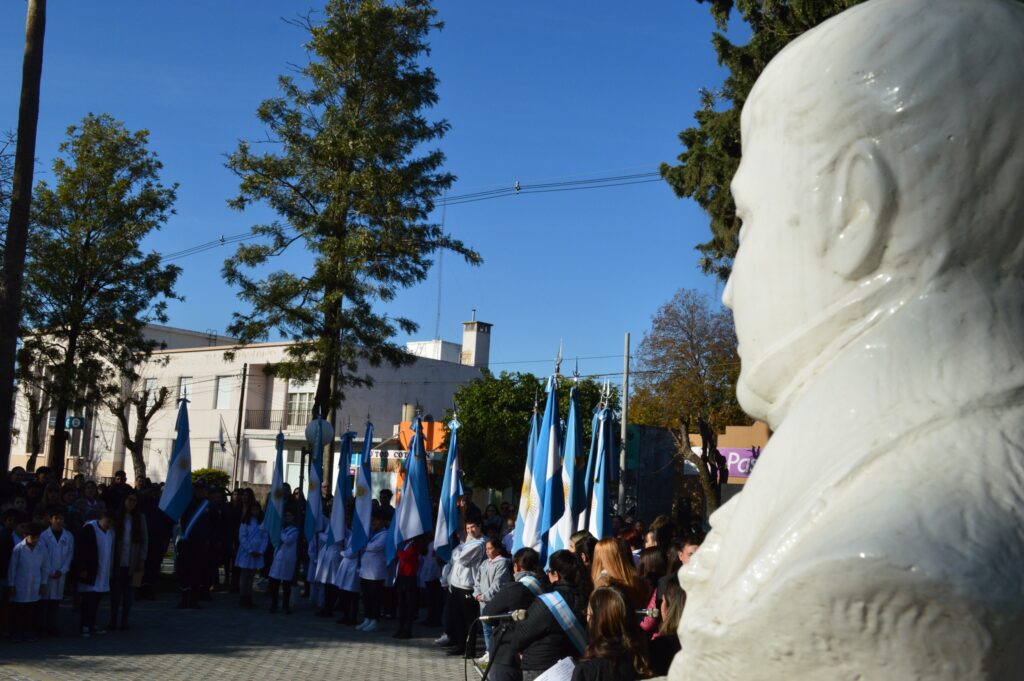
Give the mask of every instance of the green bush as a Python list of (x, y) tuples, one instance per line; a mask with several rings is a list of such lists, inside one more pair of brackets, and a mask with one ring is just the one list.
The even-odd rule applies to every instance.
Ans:
[(203, 478), (206, 484), (223, 487), (227, 487), (229, 483), (230, 478), (228, 473), (219, 469), (205, 468), (192, 471), (192, 480), (194, 484), (199, 478)]

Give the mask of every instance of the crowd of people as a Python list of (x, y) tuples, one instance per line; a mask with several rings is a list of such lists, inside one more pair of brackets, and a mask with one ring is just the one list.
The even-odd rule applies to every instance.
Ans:
[[(387, 561), (387, 530), (395, 515), (391, 490), (383, 490), (373, 502), (368, 535), (355, 539), (351, 500), (346, 515), (350, 529), (339, 539), (325, 526), (308, 542), (304, 536), (305, 501), (300, 490), (286, 489), (280, 535), (272, 538), (265, 529), (263, 504), (248, 487), (233, 491), (196, 480), (191, 503), (177, 524), (159, 509), (161, 486), (140, 478), (132, 488), (120, 470), (108, 486), (78, 477), (60, 482), (44, 467), (30, 474), (16, 467), (0, 484), (0, 586), (0, 634), (20, 641), (59, 634), (58, 607), (68, 597), (78, 614), (78, 634), (86, 637), (128, 628), (134, 598), (155, 599), (164, 558), (173, 554), (178, 608), (197, 609), (217, 591), (238, 594), (238, 608), (255, 609), (261, 591), (267, 612), (291, 614), (294, 586), (315, 604), (315, 614), (367, 633), (377, 631), (384, 619), (396, 619), (395, 639), (412, 639), (415, 626), (444, 627), (436, 643), (445, 654), (472, 659), (486, 678), (498, 681), (530, 681), (566, 657), (576, 661), (573, 680), (634, 680), (665, 673), (679, 645), (676, 631), (686, 598), (675, 576), (704, 538), (699, 528), (678, 529), (665, 515), (646, 526), (630, 518), (612, 517), (612, 536), (599, 540), (585, 531), (573, 534), (569, 549), (553, 553), (544, 565), (534, 548), (514, 549), (516, 510), (509, 502), (477, 508), (469, 488), (459, 502), (461, 521), (445, 561), (435, 553), (431, 534), (421, 535), (394, 547), (395, 560)], [(329, 516), (331, 500), (325, 494), (325, 516)]]

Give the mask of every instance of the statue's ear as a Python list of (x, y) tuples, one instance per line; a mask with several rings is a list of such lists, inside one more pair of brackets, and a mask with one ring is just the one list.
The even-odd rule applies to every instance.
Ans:
[(897, 202), (897, 189), (890, 169), (874, 143), (869, 140), (860, 140), (845, 152), (838, 163), (835, 201), (833, 211), (832, 265), (839, 274), (848, 279), (856, 279), (871, 273), (877, 268), (889, 239), (890, 229)]

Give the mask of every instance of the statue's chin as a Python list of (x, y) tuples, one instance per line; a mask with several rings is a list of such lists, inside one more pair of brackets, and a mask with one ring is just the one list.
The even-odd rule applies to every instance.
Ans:
[(772, 403), (766, 398), (761, 396), (750, 387), (748, 380), (748, 372), (743, 368), (737, 382), (736, 393), (738, 402), (745, 412), (753, 418), (767, 422)]

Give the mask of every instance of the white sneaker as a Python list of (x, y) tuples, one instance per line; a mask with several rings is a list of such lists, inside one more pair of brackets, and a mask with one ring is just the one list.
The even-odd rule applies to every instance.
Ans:
[(361, 631), (368, 632), (374, 632), (378, 630), (379, 626), (377, 620), (370, 620), (368, 625)]
[(489, 653), (485, 653), (479, 657), (474, 660), (475, 664), (481, 667), (486, 667), (489, 661)]
[(364, 619), (363, 621), (358, 624), (355, 628), (358, 630), (363, 630), (369, 625), (371, 621), (368, 619)]
[(450, 640), (447, 634), (443, 634), (432, 642), (436, 645), (441, 646), (449, 645)]

